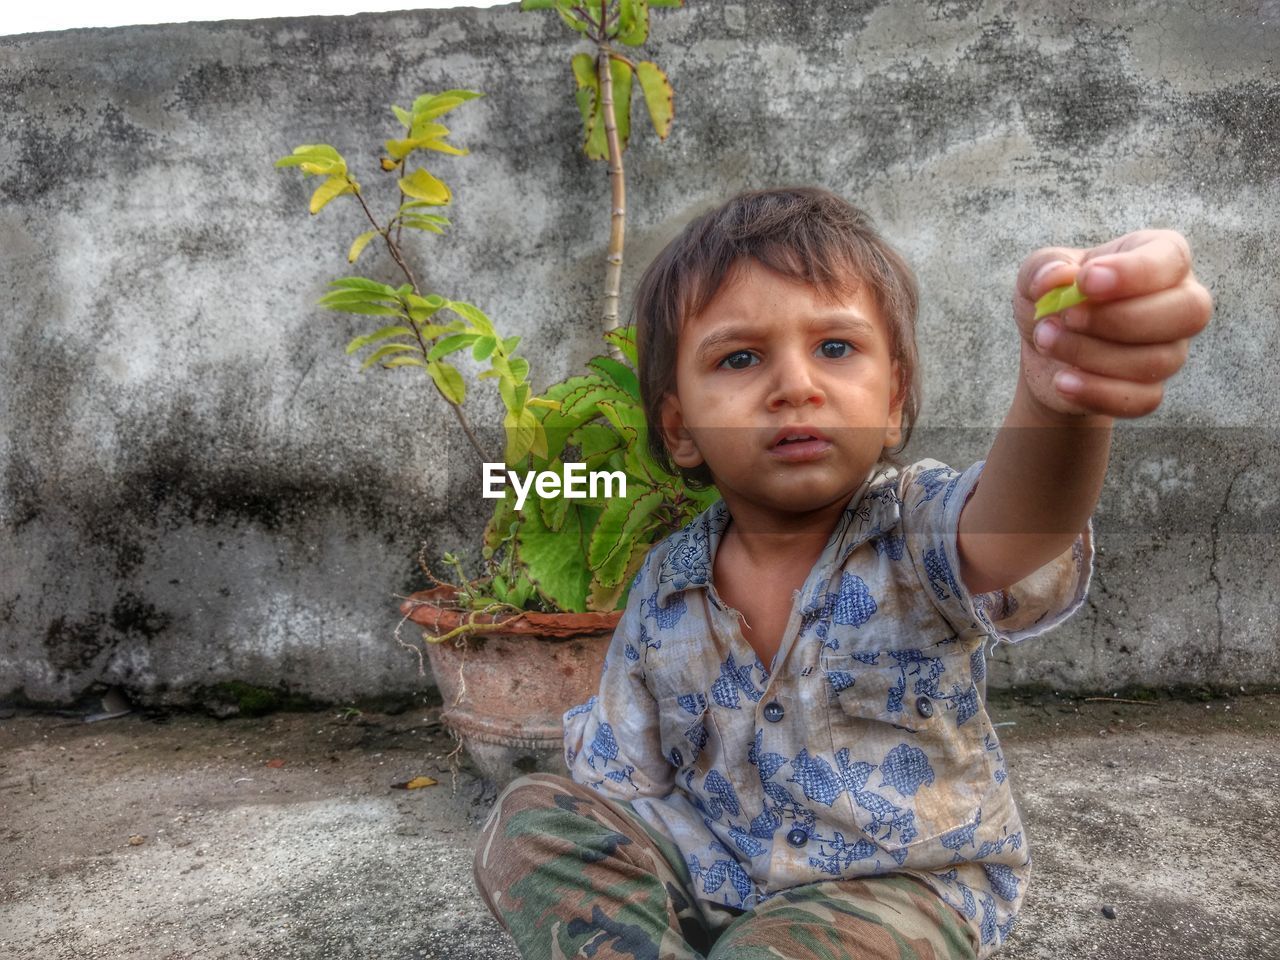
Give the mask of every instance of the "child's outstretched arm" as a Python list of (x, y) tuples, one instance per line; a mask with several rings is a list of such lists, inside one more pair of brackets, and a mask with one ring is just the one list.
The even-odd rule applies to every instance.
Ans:
[[(1012, 310), (1021, 335), (1021, 371), (1012, 407), (989, 453), (979, 483), (961, 514), (958, 533), (961, 575), (971, 594), (1009, 587), (1067, 550), (1094, 511), (1106, 470), (1114, 418), (1135, 418), (1153, 413), (1163, 398), (1164, 383), (1186, 363), (1190, 340), (1207, 326), (1212, 306), (1210, 295), (1193, 275), (1189, 247), (1181, 233), (1143, 229), (1092, 249), (1044, 248), (1028, 256), (1019, 272)], [(1087, 301), (1034, 322), (1035, 301), (1046, 292), (1075, 280)]]

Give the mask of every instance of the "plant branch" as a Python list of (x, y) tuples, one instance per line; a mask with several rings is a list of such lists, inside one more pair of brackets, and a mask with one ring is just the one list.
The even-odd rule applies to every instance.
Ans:
[[(416, 295), (421, 296), (421, 292), (417, 282), (404, 259), (398, 245), (391, 237), (389, 228), (385, 229), (381, 227), (373, 216), (362, 195), (356, 190), (355, 194), (369, 221), (383, 238), (393, 259), (404, 274)], [(428, 371), (424, 371), (432, 381), (437, 391), (450, 406), (460, 426), (481, 462), (490, 462), (490, 457), (486, 454), (461, 408), (442, 392)], [(410, 316), (410, 323), (425, 361), (429, 351), (416, 322)]]
[[(626, 202), (625, 197), (625, 176), (614, 108), (612, 74), (610, 62), (612, 51), (608, 43), (601, 43), (596, 63), (601, 93), (601, 108), (605, 124), (611, 188), (611, 226), (609, 246), (606, 258), (606, 270), (602, 324), (606, 333), (619, 327), (619, 306), (625, 235)], [(623, 359), (620, 350), (611, 343), (611, 352), (617, 360)]]

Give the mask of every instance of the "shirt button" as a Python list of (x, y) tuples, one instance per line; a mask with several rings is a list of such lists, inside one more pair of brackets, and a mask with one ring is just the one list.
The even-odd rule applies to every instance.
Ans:
[(924, 718), (930, 718), (934, 712), (933, 704), (927, 696), (920, 696), (916, 702), (916, 709), (920, 716)]
[(808, 839), (808, 833), (803, 829), (798, 827), (793, 829), (787, 834), (786, 839), (789, 844), (796, 847), (804, 846)]
[(670, 760), (673, 765), (677, 767), (681, 766), (683, 762), (682, 754), (678, 748), (672, 748), (670, 752)]
[(781, 704), (773, 700), (765, 706), (763, 711), (765, 719), (773, 723), (777, 723), (783, 718), (785, 711)]

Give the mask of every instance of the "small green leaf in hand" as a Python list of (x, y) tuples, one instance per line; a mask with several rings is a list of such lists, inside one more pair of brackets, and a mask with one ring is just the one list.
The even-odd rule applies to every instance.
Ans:
[(1059, 313), (1086, 300), (1086, 296), (1080, 291), (1075, 282), (1054, 288), (1045, 293), (1036, 303), (1036, 311), (1033, 319), (1037, 321), (1047, 315)]

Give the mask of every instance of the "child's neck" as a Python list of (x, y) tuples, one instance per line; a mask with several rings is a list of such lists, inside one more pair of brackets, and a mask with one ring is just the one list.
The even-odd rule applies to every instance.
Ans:
[(755, 570), (798, 569), (808, 572), (819, 558), (846, 505), (844, 501), (834, 502), (819, 510), (801, 514), (786, 514), (727, 501), (731, 518), (720, 547), (729, 546), (729, 553)]

